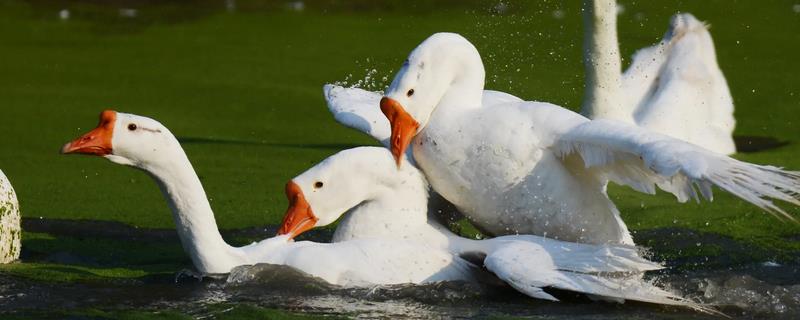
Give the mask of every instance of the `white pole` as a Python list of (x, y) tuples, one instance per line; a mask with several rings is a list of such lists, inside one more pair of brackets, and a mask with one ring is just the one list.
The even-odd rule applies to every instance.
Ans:
[(581, 113), (591, 119), (604, 118), (632, 122), (631, 110), (627, 110), (622, 106), (621, 87), (621, 60), (618, 43), (616, 22), (617, 18), (616, 0), (583, 0), (584, 39), (584, 62), (586, 75), (584, 100)]

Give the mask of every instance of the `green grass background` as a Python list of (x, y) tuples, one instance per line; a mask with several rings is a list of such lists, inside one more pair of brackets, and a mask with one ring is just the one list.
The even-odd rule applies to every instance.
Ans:
[[(509, 92), (528, 100), (550, 101), (576, 111), (583, 93), (582, 32), (579, 2), (510, 2), (508, 14), (492, 14), (493, 3), (480, 1), (352, 1), (307, 1), (304, 12), (289, 11), (282, 1), (240, 1), (237, 12), (225, 12), (223, 4), (209, 1), (179, 2), (116, 1), (102, 6), (96, 2), (0, 1), (0, 165), (16, 187), (24, 217), (109, 220), (147, 228), (174, 228), (170, 213), (155, 184), (144, 173), (97, 158), (58, 155), (62, 144), (93, 128), (100, 111), (107, 108), (157, 118), (187, 143), (183, 145), (206, 189), (220, 227), (226, 229), (279, 223), (286, 206), (282, 188), (287, 180), (342, 148), (374, 143), (367, 137), (338, 125), (327, 112), (321, 91), (323, 84), (344, 80), (351, 84), (372, 73), (368, 88), (383, 89), (411, 49), (432, 33), (440, 31), (459, 32), (472, 41), (482, 53), (487, 71), (487, 88)], [(736, 105), (737, 135), (768, 136), (792, 142), (780, 149), (734, 156), (743, 160), (800, 169), (800, 88), (796, 85), (800, 68), (800, 14), (793, 10), (794, 1), (621, 1), (625, 8), (618, 25), (623, 56), (659, 41), (666, 29), (669, 17), (677, 11), (689, 12), (710, 23), (720, 64), (728, 80)], [(643, 195), (614, 186), (610, 192), (633, 231), (667, 227), (684, 227), (723, 235), (781, 253), (800, 251), (798, 224), (781, 222), (752, 206), (717, 191), (714, 203), (678, 204), (671, 195)], [(122, 268), (122, 275), (134, 277), (154, 272), (173, 272), (186, 258), (160, 263), (152, 257), (180, 255), (179, 244), (151, 254), (145, 244), (115, 249), (113, 241), (101, 249), (90, 246), (92, 234), (85, 239), (60, 239), (44, 234), (24, 234), (24, 245), (29, 251), (43, 254), (59, 250), (77, 250), (100, 260), (136, 251), (110, 270), (95, 270), (98, 276), (118, 277), (114, 268)], [(7, 272), (43, 279), (56, 279), (37, 262), (4, 267)], [(140, 9), (137, 18), (118, 17), (121, 6)], [(57, 18), (62, 7), (71, 9), (71, 19), (62, 22)], [(556, 20), (553, 13), (560, 10), (565, 18)], [(789, 208), (793, 216), (800, 217), (798, 208)]]

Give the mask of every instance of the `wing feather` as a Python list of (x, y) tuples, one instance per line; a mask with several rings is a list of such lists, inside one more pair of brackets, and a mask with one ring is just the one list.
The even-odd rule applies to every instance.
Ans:
[(323, 89), (328, 108), (333, 115), (336, 121), (348, 127), (373, 137), (383, 145), (387, 147), (391, 132), (390, 124), (387, 119), (382, 113), (379, 106), (380, 100), (383, 96), (379, 93), (369, 91), (358, 88), (346, 88), (330, 84), (326, 84)]
[(675, 195), (681, 203), (693, 198), (699, 201), (701, 197), (712, 200), (712, 184), (776, 216), (797, 220), (770, 200), (776, 199), (800, 206), (800, 172), (783, 170), (774, 166), (746, 163), (683, 141), (638, 127), (611, 120), (595, 120), (578, 125), (561, 136), (553, 145), (554, 152), (562, 158), (576, 155), (581, 157), (587, 170), (604, 178), (646, 193), (655, 193), (655, 186)]
[[(512, 241), (488, 254), (484, 262), (487, 269), (516, 289), (534, 298), (555, 301), (559, 300), (543, 290), (548, 287), (588, 294), (603, 298), (633, 300), (661, 304), (682, 306), (708, 313), (720, 313), (710, 308), (658, 287), (642, 278), (637, 265), (631, 265), (630, 273), (582, 272), (562, 265), (563, 260), (553, 254), (560, 250), (525, 241)], [(611, 246), (592, 246), (597, 248), (588, 251), (600, 252), (598, 256), (572, 254), (569, 250), (565, 251), (573, 262), (579, 260), (589, 265), (594, 265), (621, 259), (618, 263), (624, 263), (629, 257), (604, 254)]]
[[(360, 88), (347, 88), (327, 83), (322, 89), (329, 109), (336, 121), (348, 127), (373, 137), (383, 145), (388, 147), (391, 131), (390, 124), (379, 108), (379, 104), (382, 97), (381, 93), (368, 91)], [(522, 102), (520, 98), (507, 93), (485, 89), (483, 96), (482, 103), (489, 108), (493, 105), (516, 102)]]

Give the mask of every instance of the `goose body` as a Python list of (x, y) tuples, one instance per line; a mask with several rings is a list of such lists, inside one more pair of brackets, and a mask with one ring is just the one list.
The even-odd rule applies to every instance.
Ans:
[[(715, 185), (769, 212), (792, 218), (769, 200), (776, 199), (799, 205), (800, 174), (773, 167), (745, 163), (683, 141), (625, 122), (607, 119), (591, 120), (564, 108), (543, 102), (510, 101), (489, 106), (482, 104), (484, 72), (480, 56), (472, 44), (458, 34), (436, 33), (413, 50), (379, 103), (390, 126), (391, 136), (386, 142), (399, 162), (410, 144), (415, 162), (425, 174), (433, 189), (453, 204), (478, 227), (491, 235), (532, 234), (568, 241), (599, 244), (608, 243), (632, 244), (632, 239), (616, 208), (605, 193), (608, 180), (647, 193), (655, 193), (656, 187), (674, 194), (681, 203), (690, 199), (711, 198), (711, 186)], [(346, 105), (359, 102), (342, 99), (347, 96), (340, 93), (328, 96), (329, 109), (336, 115)], [(327, 90), (345, 91), (350, 89), (327, 86)], [(372, 103), (377, 102), (377, 95), (373, 94)]]
[(21, 251), (21, 233), (19, 205), (16, 194), (10, 182), (1, 169), (0, 171), (0, 264), (10, 263), (18, 259)]
[[(726, 80), (717, 62), (714, 45), (707, 26), (690, 14), (686, 13), (672, 16), (670, 27), (661, 43), (649, 48), (642, 49), (634, 56), (632, 65), (622, 75), (622, 89), (628, 99), (624, 103), (634, 107), (634, 119), (639, 126), (689, 142), (721, 154), (732, 154), (737, 151), (732, 137), (735, 126), (733, 99)], [(654, 66), (643, 66), (654, 63), (654, 59), (664, 61), (656, 74), (648, 73)], [(646, 82), (653, 82), (645, 91), (639, 91)], [(661, 53), (661, 57), (654, 57), (651, 52)], [(643, 97), (638, 101), (631, 98), (639, 95)], [(642, 78), (653, 79), (649, 81), (642, 81)]]
[(430, 248), (411, 242), (372, 240), (357, 240), (328, 244), (305, 241), (293, 242), (286, 236), (279, 236), (241, 247), (234, 247), (227, 244), (219, 233), (214, 217), (202, 186), (189, 161), (176, 139), (167, 128), (156, 121), (145, 117), (104, 110), (97, 128), (63, 147), (62, 152), (90, 154), (102, 156), (116, 163), (135, 167), (144, 170), (154, 178), (168, 202), (184, 249), (191, 258), (196, 269), (203, 273), (227, 273), (236, 266), (263, 263), (287, 265), (337, 285), (358, 286), (381, 284), (422, 283), (446, 280), (474, 281), (471, 264), (443, 250)]
[[(358, 239), (379, 239), (387, 241), (410, 241), (434, 248), (442, 248), (459, 256), (469, 256), (475, 264), (484, 266), (501, 280), (531, 297), (556, 301), (556, 298), (546, 292), (544, 288), (555, 288), (589, 294), (606, 299), (628, 299), (656, 303), (699, 307), (691, 302), (642, 280), (643, 271), (661, 269), (660, 265), (641, 258), (635, 247), (610, 245), (591, 245), (559, 241), (531, 235), (512, 235), (482, 240), (475, 240), (459, 237), (435, 221), (428, 213), (427, 183), (422, 172), (407, 163), (397, 168), (391, 153), (383, 147), (360, 147), (339, 152), (294, 178), (289, 184), (297, 187), (292, 191), (304, 198), (304, 203), (294, 205), (305, 209), (298, 211), (290, 209), (281, 230), (286, 233), (297, 235), (295, 230), (324, 225), (343, 216), (336, 229), (334, 240), (344, 243)], [(310, 215), (315, 222), (310, 226), (303, 226)]]
[(713, 41), (706, 25), (688, 13), (675, 14), (671, 19), (669, 28), (661, 41), (656, 45), (638, 50), (626, 72), (621, 73), (621, 62), (617, 38), (616, 13), (616, 4), (614, 0), (584, 0), (585, 40), (584, 61), (586, 69), (586, 91), (581, 113), (591, 119), (613, 119), (640, 126), (647, 129), (689, 142), (721, 154), (732, 154), (736, 152), (732, 134), (735, 126), (733, 101), (725, 78), (718, 65)]

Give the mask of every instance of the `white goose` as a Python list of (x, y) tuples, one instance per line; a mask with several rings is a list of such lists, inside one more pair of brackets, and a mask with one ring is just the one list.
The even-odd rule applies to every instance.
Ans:
[[(168, 202), (184, 249), (191, 258), (196, 269), (203, 273), (227, 273), (236, 266), (263, 263), (288, 265), (333, 284), (348, 286), (359, 286), (379, 284), (422, 283), (449, 280), (474, 281), (474, 265), (443, 250), (431, 248), (407, 241), (357, 240), (328, 244), (309, 242), (288, 242), (289, 236), (279, 236), (241, 247), (232, 247), (225, 242), (219, 232), (212, 211), (201, 184), (179, 143), (166, 127), (149, 118), (105, 110), (101, 115), (98, 127), (64, 146), (61, 152), (102, 156), (116, 163), (131, 166), (145, 171), (154, 178)], [(304, 199), (295, 197), (290, 200), (293, 207)], [(287, 194), (294, 192), (289, 187)]]
[[(590, 121), (578, 114), (554, 105), (540, 102), (512, 102), (495, 104), (490, 107), (481, 104), (484, 79), (484, 71), (480, 56), (472, 44), (458, 34), (438, 33), (427, 39), (409, 55), (379, 105), (391, 124), (391, 140), (367, 131), (379, 140), (388, 141), (398, 162), (413, 138), (413, 156), (435, 191), (454, 204), (477, 226), (487, 233), (496, 235), (520, 233), (541, 235), (562, 240), (590, 243), (616, 243), (633, 244), (632, 239), (616, 208), (606, 195), (605, 187), (608, 180), (651, 194), (655, 192), (655, 186), (672, 193), (683, 203), (691, 198), (711, 198), (711, 186), (715, 185), (771, 213), (794, 219), (768, 199), (772, 198), (800, 205), (800, 174), (773, 167), (748, 164), (639, 127), (611, 120)], [(350, 99), (350, 89), (327, 86), (326, 91), (330, 109), (335, 115), (345, 110), (372, 110), (363, 117), (374, 117), (375, 106), (359, 105)], [(357, 91), (364, 101), (376, 102), (374, 93)], [(365, 123), (386, 124), (377, 120), (358, 120)]]
[(343, 215), (334, 235), (334, 241), (351, 241), (355, 239), (380, 239), (388, 241), (413, 241), (429, 247), (445, 249), (460, 256), (469, 256), (478, 265), (483, 265), (499, 278), (518, 290), (534, 298), (558, 301), (542, 289), (548, 287), (590, 294), (604, 298), (627, 299), (655, 303), (686, 306), (706, 311), (709, 310), (642, 280), (641, 275), (644, 271), (662, 269), (659, 265), (641, 258), (634, 246), (594, 245), (571, 243), (529, 235), (513, 235), (481, 240), (473, 240), (457, 236), (435, 221), (428, 213), (428, 187), (422, 172), (407, 163), (398, 168), (390, 152), (382, 147), (360, 147), (339, 152), (294, 178), (288, 183), (289, 199), (301, 199), (292, 203), (279, 233), (295, 236), (311, 228), (329, 224)]
[(636, 51), (631, 66), (621, 75), (621, 62), (617, 39), (616, 4), (614, 0), (585, 0), (584, 4), (586, 88), (585, 97), (581, 113), (591, 119), (613, 119), (633, 124), (689, 142), (721, 154), (732, 154), (736, 152), (732, 135), (735, 125), (733, 101), (725, 78), (717, 63), (713, 41), (705, 25), (689, 13), (673, 15), (669, 28), (661, 42), (653, 46)]
[(0, 171), (0, 264), (10, 263), (18, 259), (21, 251), (21, 234), (19, 205), (16, 194), (10, 182), (1, 169)]

